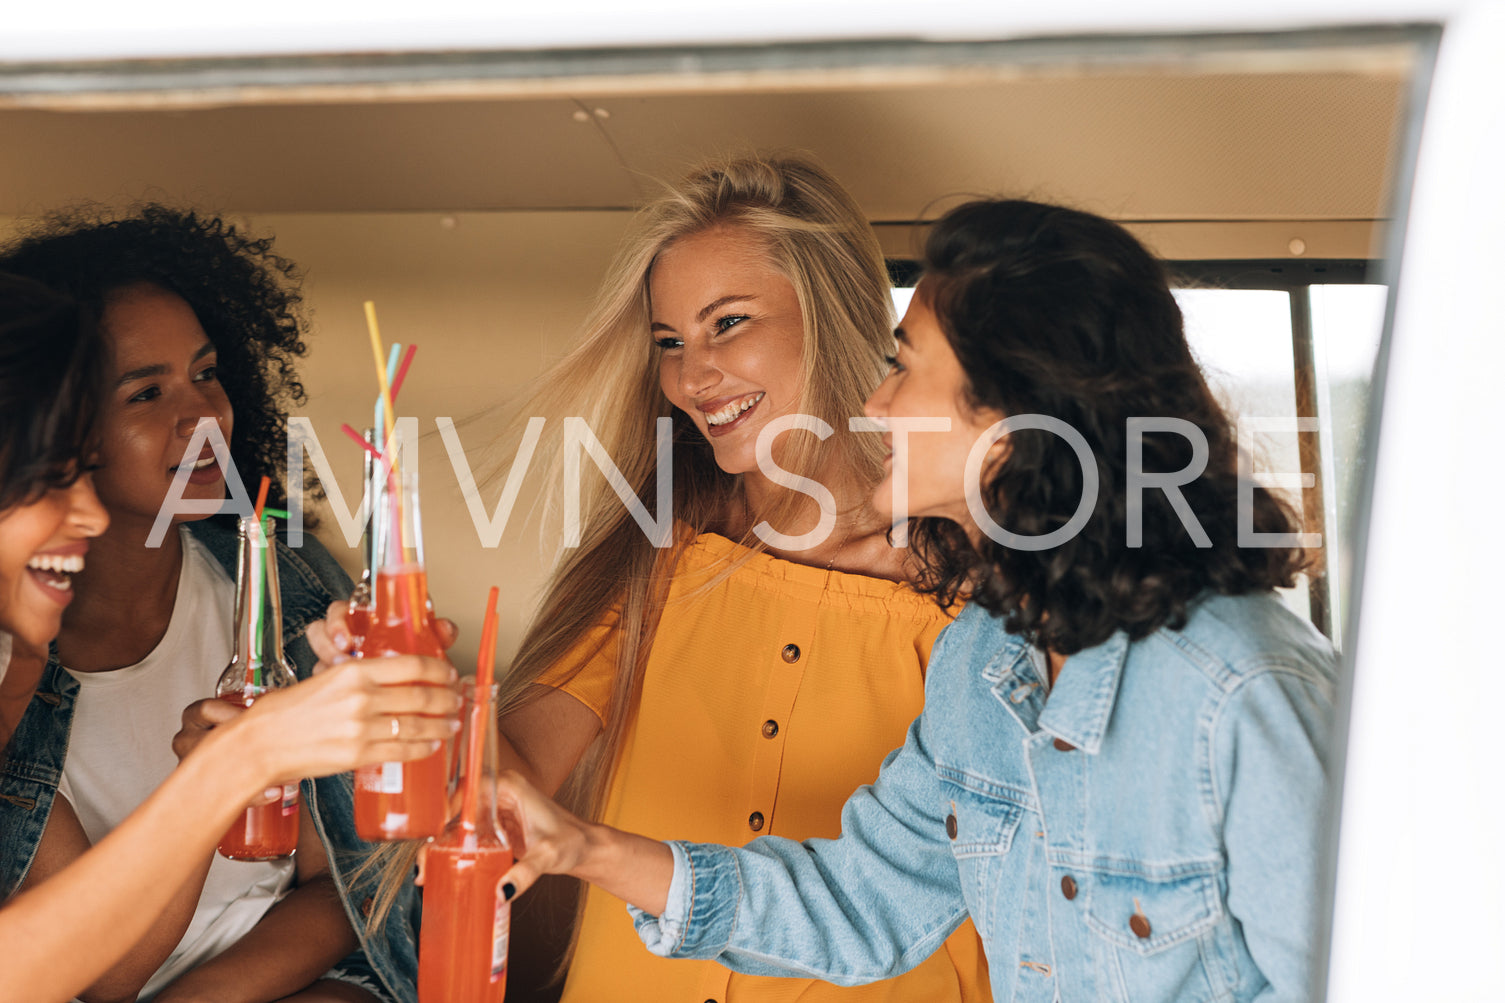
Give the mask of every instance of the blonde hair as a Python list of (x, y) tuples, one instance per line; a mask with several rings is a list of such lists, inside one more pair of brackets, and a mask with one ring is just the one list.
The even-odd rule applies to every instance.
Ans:
[[(540, 676), (572, 655), (577, 672), (592, 653), (578, 650), (592, 629), (616, 619), (617, 678), (604, 731), (586, 752), (559, 793), (558, 801), (588, 820), (600, 817), (678, 553), (695, 535), (717, 525), (740, 494), (740, 478), (719, 470), (707, 442), (689, 419), (671, 406), (660, 388), (657, 351), (650, 337), (649, 274), (658, 255), (675, 241), (715, 228), (732, 228), (761, 242), (772, 266), (788, 279), (796, 292), (804, 323), (799, 412), (826, 420), (838, 433), (823, 441), (811, 435), (792, 436), (778, 458), (783, 469), (815, 479), (821, 471), (866, 486), (881, 475), (878, 437), (845, 434), (848, 417), (861, 414), (864, 401), (884, 375), (884, 358), (892, 349), (893, 315), (886, 269), (876, 237), (856, 203), (834, 178), (809, 160), (794, 156), (750, 157), (706, 163), (638, 212), (604, 281), (579, 346), (544, 374), (527, 405), (527, 415), (582, 416), (639, 499), (651, 510), (656, 493), (656, 419), (673, 418), (673, 513), (678, 529), (671, 547), (656, 549), (603, 475), (581, 479), (580, 546), (562, 555), (500, 691), (499, 718), (523, 705)], [(786, 490), (761, 517), (778, 528), (810, 501), (802, 494)], [(386, 871), (379, 902), (388, 903), (412, 867), (410, 855)], [(562, 489), (562, 450), (554, 450), (546, 482), (555, 498)], [(763, 545), (749, 534), (743, 541), (755, 553)], [(560, 971), (573, 955), (573, 939)]]

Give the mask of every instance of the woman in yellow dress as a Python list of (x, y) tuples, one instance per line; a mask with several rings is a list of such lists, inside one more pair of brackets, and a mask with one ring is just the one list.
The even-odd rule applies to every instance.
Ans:
[[(840, 806), (852, 789), (871, 780), (921, 708), (929, 647), (950, 617), (906, 585), (905, 550), (893, 547), (867, 496), (882, 474), (879, 436), (848, 428), (884, 375), (893, 344), (889, 280), (876, 238), (854, 201), (829, 174), (803, 159), (753, 157), (705, 165), (640, 211), (607, 278), (579, 347), (543, 378), (529, 415), (581, 416), (623, 477), (585, 482), (578, 523), (580, 545), (565, 551), (505, 683), (500, 725), (507, 763), (588, 816), (631, 831), (734, 843), (773, 833), (799, 838), (838, 835)], [(579, 918), (564, 994), (565, 1001), (989, 1000), (986, 966), (970, 923), (902, 978), (853, 990), (808, 980), (743, 977), (712, 963), (662, 961), (643, 952), (622, 903), (591, 888)], [(672, 523), (657, 510), (661, 448), (672, 451)], [(344, 632), (337, 610), (326, 631), (313, 629), (316, 650), (333, 659)]]

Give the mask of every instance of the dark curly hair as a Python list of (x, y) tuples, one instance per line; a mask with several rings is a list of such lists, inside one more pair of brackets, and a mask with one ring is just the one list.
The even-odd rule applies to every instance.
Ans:
[(93, 428), (104, 382), (105, 352), (93, 317), (72, 300), (32, 280), (0, 273), (0, 512), (37, 500), (49, 489), (69, 487), (79, 476), (94, 446)]
[[(939, 219), (925, 245), (921, 289), (967, 376), (965, 404), (1013, 415), (1038, 414), (1059, 419), (1079, 432), (1091, 448), (1099, 479), (1098, 499), (1085, 527), (1066, 542), (1046, 550), (1013, 549), (985, 536), (976, 548), (956, 522), (932, 518), (914, 520), (910, 539), (924, 566), (919, 587), (945, 604), (965, 594), (1046, 649), (1067, 655), (1101, 643), (1120, 629), (1136, 640), (1165, 625), (1182, 627), (1190, 604), (1203, 592), (1233, 594), (1292, 585), (1307, 556), (1300, 549), (1239, 547), (1236, 429), (1211, 392), (1185, 340), (1182, 317), (1161, 265), (1123, 228), (1101, 217), (1061, 207), (1017, 200), (971, 202)], [(1083, 496), (1082, 464), (1069, 442), (1048, 431), (1027, 429), (1009, 433), (1007, 456), (981, 490), (993, 522), (1015, 535), (1040, 536), (1068, 524)], [(1211, 545), (1199, 546), (1162, 489), (1142, 491), (1143, 545), (1127, 546), (1127, 420), (1139, 416), (1174, 417), (1197, 426), (1209, 446), (1204, 472), (1180, 490)], [(1175, 473), (1193, 462), (1192, 441), (1177, 433), (1145, 432), (1142, 471)], [(1256, 489), (1252, 523), (1256, 533), (1292, 533), (1300, 523), (1286, 501)]]
[(116, 219), (91, 210), (70, 210), (46, 218), (0, 254), (0, 269), (24, 275), (71, 296), (96, 316), (102, 316), (109, 295), (127, 286), (148, 282), (184, 298), (218, 352), (218, 377), (236, 416), (229, 448), (238, 473), (253, 495), (262, 474), (271, 477), (270, 505), (285, 506), (287, 409), (307, 399), (294, 364), (306, 351), (298, 269), (273, 251), (271, 237), (252, 238), (221, 218), (147, 203)]

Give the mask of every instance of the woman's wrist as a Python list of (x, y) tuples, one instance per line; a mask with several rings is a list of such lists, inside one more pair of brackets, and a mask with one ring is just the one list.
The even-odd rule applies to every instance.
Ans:
[(621, 831), (604, 825), (583, 824), (583, 839), (579, 860), (568, 872), (651, 914), (660, 915), (665, 908), (674, 870), (673, 852), (667, 844), (657, 840)]
[(179, 766), (179, 770), (202, 771), (214, 790), (228, 792), (229, 800), (242, 805), (263, 794), (275, 779), (270, 765), (257, 740), (259, 731), (254, 722), (239, 720), (211, 730)]
[(606, 825), (581, 822), (581, 837), (577, 859), (568, 874), (584, 881), (604, 887), (608, 886), (616, 875), (620, 859), (620, 851), (616, 837), (624, 834)]

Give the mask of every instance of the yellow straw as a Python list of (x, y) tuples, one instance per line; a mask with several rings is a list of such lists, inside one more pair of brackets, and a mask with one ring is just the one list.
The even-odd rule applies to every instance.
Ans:
[(387, 459), (387, 466), (395, 482), (399, 507), (398, 533), (403, 563), (407, 562), (407, 546), (404, 538), (401, 514), (402, 480), (396, 452), (393, 448), (395, 444), (394, 415), (389, 383), (387, 378), (386, 361), (379, 332), (374, 303), (368, 300), (363, 303), (377, 372), (378, 381), (384, 406), (385, 442), (383, 454)]
[(384, 421), (387, 444), (390, 445), (394, 430), (390, 385), (387, 379), (386, 362), (377, 321), (374, 302), (369, 300), (364, 302), (364, 309), (377, 371), (377, 376), (384, 407)]

